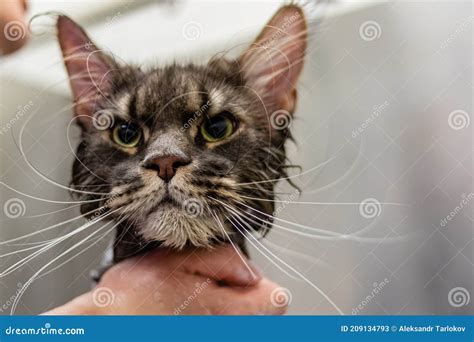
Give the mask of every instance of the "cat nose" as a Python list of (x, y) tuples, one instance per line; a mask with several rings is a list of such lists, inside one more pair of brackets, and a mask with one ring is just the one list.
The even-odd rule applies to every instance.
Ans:
[(156, 170), (160, 178), (166, 182), (168, 182), (172, 179), (175, 174), (177, 169), (182, 166), (188, 165), (190, 162), (190, 160), (176, 155), (171, 155), (167, 156), (157, 157), (150, 160), (145, 163), (145, 167), (149, 169)]

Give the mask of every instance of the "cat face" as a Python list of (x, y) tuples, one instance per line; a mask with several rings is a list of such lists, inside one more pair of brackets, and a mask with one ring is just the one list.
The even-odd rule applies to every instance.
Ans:
[(180, 248), (186, 245), (209, 246), (219, 240), (240, 239), (232, 224), (232, 217), (248, 212), (263, 218), (246, 227), (258, 230), (264, 227), (273, 210), (273, 188), (277, 179), (285, 175), (286, 158), (284, 144), (289, 134), (287, 127), (280, 128), (272, 115), (291, 115), (295, 109), (296, 95), (295, 85), (301, 69), (306, 46), (306, 24), (301, 10), (295, 6), (285, 6), (276, 14), (250, 48), (235, 60), (212, 58), (207, 65), (173, 65), (145, 70), (133, 66), (120, 64), (95, 46), (80, 27), (67, 17), (61, 16), (58, 20), (58, 37), (69, 76), (75, 104), (75, 117), (83, 132), (73, 170), (72, 186), (76, 189), (75, 195), (89, 202), (82, 205), (82, 212), (89, 216), (95, 211), (108, 212), (114, 221), (122, 221), (144, 241), (157, 241), (166, 246)]

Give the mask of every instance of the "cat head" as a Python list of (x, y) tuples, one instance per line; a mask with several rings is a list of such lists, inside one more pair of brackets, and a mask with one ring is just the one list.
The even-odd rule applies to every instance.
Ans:
[(292, 5), (280, 9), (246, 51), (238, 59), (212, 58), (205, 66), (190, 64), (144, 69), (119, 62), (110, 54), (98, 48), (88, 37), (82, 28), (66, 16), (59, 16), (57, 24), (58, 36), (74, 99), (74, 116), (82, 132), (73, 169), (72, 185), (76, 196), (83, 200), (82, 212), (86, 215), (108, 212), (107, 217), (124, 224), (144, 241), (158, 241), (164, 245), (179, 248), (186, 245), (205, 246), (234, 237), (239, 239), (235, 220), (246, 213), (255, 219), (240, 224), (241, 231), (265, 228), (273, 211), (274, 186), (277, 180), (286, 174), (285, 140), (290, 136), (287, 125), (295, 109), (297, 81), (302, 68), (306, 48), (307, 28), (302, 9)]

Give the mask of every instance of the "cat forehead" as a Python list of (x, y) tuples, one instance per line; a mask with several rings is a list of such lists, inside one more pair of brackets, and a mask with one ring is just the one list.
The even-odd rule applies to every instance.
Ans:
[[(242, 95), (239, 91), (240, 83), (234, 79), (227, 77), (223, 68), (199, 67), (192, 66), (170, 67), (154, 70), (148, 73), (134, 85), (117, 95), (116, 100), (122, 116), (138, 119), (146, 119), (151, 115), (169, 116), (171, 114), (182, 113), (187, 114), (197, 112), (205, 112), (212, 115), (214, 111), (219, 111), (225, 109), (229, 110), (233, 107), (237, 107), (236, 100)], [(237, 112), (240, 108), (234, 108)]]

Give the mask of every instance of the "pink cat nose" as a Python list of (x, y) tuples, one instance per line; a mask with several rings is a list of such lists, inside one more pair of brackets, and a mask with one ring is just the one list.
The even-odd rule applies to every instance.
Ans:
[(176, 155), (170, 155), (154, 158), (146, 162), (145, 167), (149, 169), (152, 169), (157, 171), (160, 178), (167, 182), (171, 180), (175, 174), (177, 169), (182, 166), (188, 165), (190, 162), (190, 160)]

